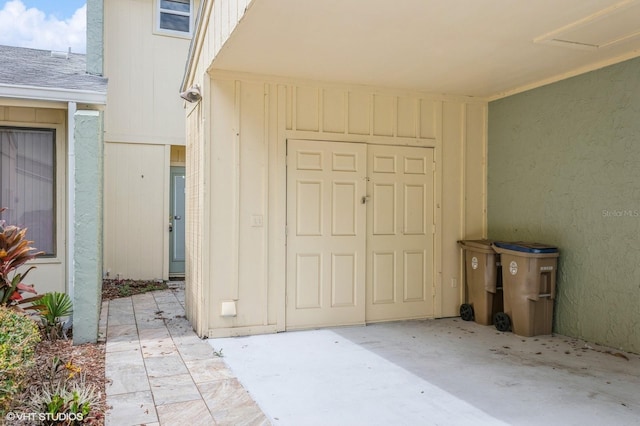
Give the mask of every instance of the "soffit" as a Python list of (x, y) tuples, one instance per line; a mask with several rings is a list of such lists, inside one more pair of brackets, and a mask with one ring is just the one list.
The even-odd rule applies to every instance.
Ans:
[(254, 0), (243, 18), (214, 61), (211, 68), (297, 78), (418, 90), (433, 93), (495, 98), (640, 55), (640, 0), (546, 0), (524, 1), (502, 0), (311, 0)]

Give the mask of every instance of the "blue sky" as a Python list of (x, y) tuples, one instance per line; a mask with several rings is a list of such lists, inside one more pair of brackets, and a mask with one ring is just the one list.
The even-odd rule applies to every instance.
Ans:
[(86, 53), (86, 0), (0, 0), (0, 44), (48, 50), (58, 50), (65, 51), (70, 47), (73, 53)]
[[(36, 8), (46, 13), (47, 15), (51, 15), (60, 20), (68, 19), (72, 17), (76, 10), (86, 4), (86, 0), (22, 0), (22, 3), (28, 8)], [(0, 9), (4, 8), (4, 6), (9, 0), (0, 0)]]

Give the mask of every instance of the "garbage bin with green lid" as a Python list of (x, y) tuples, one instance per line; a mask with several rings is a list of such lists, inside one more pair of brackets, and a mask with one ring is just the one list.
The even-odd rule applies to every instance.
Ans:
[(492, 240), (463, 240), (457, 242), (465, 251), (466, 291), (467, 303), (462, 304), (460, 308), (460, 315), (463, 320), (467, 321), (474, 320), (481, 325), (491, 325), (494, 315), (502, 310), (503, 302), (500, 267), (500, 257), (492, 247)]
[(557, 247), (536, 243), (515, 242), (511, 243), (495, 242), (493, 246), (494, 250), (501, 255), (504, 298), (504, 312), (497, 313), (494, 319), (495, 327), (502, 332), (512, 329), (515, 334), (525, 336), (547, 335), (552, 333), (553, 310), (556, 286), (557, 261), (559, 254)]

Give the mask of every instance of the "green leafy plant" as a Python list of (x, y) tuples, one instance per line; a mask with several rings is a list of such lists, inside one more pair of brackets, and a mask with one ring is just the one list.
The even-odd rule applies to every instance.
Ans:
[(45, 337), (50, 340), (56, 340), (59, 338), (67, 337), (64, 334), (62, 318), (67, 317), (72, 314), (72, 303), (71, 298), (65, 293), (54, 292), (44, 294), (40, 299), (38, 309), (41, 316)]
[(40, 335), (36, 322), (24, 315), (6, 307), (0, 306), (0, 418), (3, 418), (15, 395), (21, 391), (25, 382), (26, 374), (33, 364), (33, 359), (36, 345), (40, 340)]
[[(27, 228), (20, 228), (16, 226), (6, 226), (4, 221), (0, 221), (0, 306), (9, 306), (19, 310), (24, 310), (21, 306), (38, 300), (41, 296), (36, 296), (28, 298), (23, 298), (23, 293), (28, 292), (28, 293), (37, 294), (32, 284), (28, 285), (23, 282), (29, 272), (36, 267), (32, 266), (23, 272), (17, 272), (17, 269), (21, 267), (27, 262), (33, 259), (42, 253), (30, 245), (34, 242), (26, 239)], [(38, 307), (32, 305), (31, 308), (35, 309)], [(0, 213), (7, 209), (2, 208)]]
[(48, 415), (47, 420), (42, 423), (48, 425), (59, 424), (77, 424), (90, 422), (93, 407), (97, 406), (100, 401), (101, 394), (94, 386), (86, 384), (86, 376), (82, 369), (71, 361), (65, 361), (55, 355), (47, 366), (38, 366), (38, 373), (41, 380), (37, 388), (30, 392), (31, 397), (28, 402), (29, 409), (33, 412), (44, 413)]
[[(35, 393), (31, 396), (31, 409), (35, 411), (49, 414), (48, 420), (43, 423), (49, 425), (60, 424), (79, 424), (88, 419), (92, 409), (100, 400), (100, 393), (96, 391), (93, 387), (86, 385), (84, 376), (81, 376), (79, 382), (74, 383), (62, 382), (50, 383)], [(61, 419), (61, 417), (68, 420), (63, 423), (54, 419)]]

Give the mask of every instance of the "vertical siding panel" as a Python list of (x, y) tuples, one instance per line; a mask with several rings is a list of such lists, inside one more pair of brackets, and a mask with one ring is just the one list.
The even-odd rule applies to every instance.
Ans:
[(296, 123), (296, 130), (309, 131), (319, 131), (319, 88), (300, 87), (296, 87)]
[(209, 309), (202, 304), (203, 285), (202, 270), (203, 261), (202, 252), (202, 240), (204, 239), (202, 223), (204, 215), (202, 199), (204, 191), (202, 187), (201, 177), (203, 172), (202, 161), (202, 151), (201, 136), (198, 125), (201, 105), (199, 103), (187, 116), (186, 196), (186, 255), (189, 260), (186, 265), (186, 279), (189, 284), (185, 290), (186, 299), (185, 303), (187, 317), (199, 335), (203, 334), (203, 324), (201, 324), (201, 314), (204, 309)]
[(430, 100), (422, 99), (420, 105), (420, 137), (429, 139), (430, 138), (435, 138), (436, 134), (436, 102)]
[(407, 97), (399, 97), (397, 103), (397, 136), (402, 137), (409, 137), (414, 138), (418, 135), (416, 133), (417, 121), (416, 116), (418, 107), (416, 99)]
[(396, 98), (392, 96), (382, 95), (374, 95), (373, 130), (373, 134), (377, 136), (394, 136), (394, 102)]
[(285, 112), (286, 118), (286, 130), (292, 130), (293, 128), (294, 117), (293, 116), (293, 105), (294, 107), (293, 96), (294, 88), (291, 86), (286, 86), (286, 94), (285, 92), (286, 102)]
[(237, 251), (237, 221), (236, 200), (238, 188), (236, 186), (236, 168), (237, 164), (236, 151), (237, 142), (236, 113), (236, 81), (211, 81), (211, 121), (218, 124), (211, 127), (211, 139), (204, 142), (211, 142), (208, 155), (211, 180), (209, 192), (210, 196), (205, 209), (209, 216), (206, 220), (210, 225), (210, 255), (203, 261), (210, 274), (210, 303), (206, 306), (209, 324), (218, 324), (218, 326), (232, 326), (231, 320), (219, 317), (221, 301), (237, 299), (237, 272), (235, 258)]
[(230, 33), (233, 32), (233, 31), (237, 24), (239, 19), (238, 0), (229, 0), (230, 4), (229, 9)]
[[(243, 82), (241, 86), (240, 103), (240, 167), (239, 204), (241, 209), (239, 215), (238, 251), (239, 255), (238, 288), (238, 310), (243, 313), (244, 325), (263, 325), (267, 302), (263, 289), (265, 281), (265, 229), (264, 221), (266, 186), (268, 182), (266, 172), (267, 153), (265, 143), (266, 120), (265, 85), (261, 82)], [(263, 216), (263, 226), (253, 226), (251, 219), (253, 215)], [(251, 268), (241, 267), (251, 263)]]
[[(442, 162), (441, 166), (443, 171), (442, 196), (442, 281), (442, 316), (457, 316), (464, 285), (461, 264), (460, 250), (457, 245), (456, 241), (466, 237), (464, 233), (464, 140), (464, 105), (459, 102), (444, 102), (442, 109)], [(457, 287), (451, 287), (452, 279), (456, 279)]]
[(345, 92), (342, 90), (325, 89), (323, 92), (323, 131), (333, 133), (345, 133), (345, 119), (346, 115), (345, 106)]
[(348, 133), (359, 135), (370, 135), (371, 103), (371, 96), (367, 94), (353, 92), (349, 92), (348, 97)]
[(219, 1), (220, 5), (220, 11), (221, 35), (222, 45), (229, 38), (230, 32), (230, 7), (229, 0)]
[(238, 21), (240, 20), (246, 11), (248, 4), (251, 1), (249, 0), (239, 0), (237, 1), (238, 13)]
[(213, 20), (214, 42), (214, 51), (213, 55), (211, 59), (215, 58), (221, 47), (223, 43), (222, 29), (221, 12), (221, 2), (216, 0), (213, 4)]

